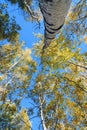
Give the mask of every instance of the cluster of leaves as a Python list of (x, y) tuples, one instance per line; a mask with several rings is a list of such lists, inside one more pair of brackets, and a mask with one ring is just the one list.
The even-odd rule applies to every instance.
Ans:
[(1, 105), (0, 106), (0, 129), (4, 129), (9, 130), (9, 129), (16, 130), (21, 129), (22, 130), (27, 129), (25, 130), (30, 130), (31, 124), (29, 121), (26, 110), (22, 109), (19, 113), (17, 111), (16, 104), (11, 102), (10, 100), (6, 100), (6, 102)]
[(6, 40), (4, 39), (11, 41), (16, 41), (18, 38), (18, 31), (21, 29), (20, 26), (16, 23), (15, 18), (12, 18), (10, 19), (7, 9), (7, 5), (5, 4), (0, 4), (0, 40)]
[(44, 53), (41, 51), (42, 45), (42, 43), (37, 44), (34, 46), (35, 50), (34, 56), (35, 55), (41, 59), (41, 63), (40, 64), (42, 68), (36, 78), (36, 82), (35, 87), (32, 91), (34, 95), (33, 100), (35, 101), (37, 95), (37, 97), (36, 104), (38, 100), (39, 102), (40, 103), (37, 105), (41, 105), (39, 99), (41, 96), (41, 100), (44, 118), (45, 124), (47, 128), (48, 129), (52, 130), (63, 129), (78, 129), (76, 128), (82, 129), (86, 129), (86, 122), (87, 114), (86, 116), (87, 102), (87, 87), (86, 82), (87, 84), (87, 77), (86, 79), (87, 73), (87, 57), (85, 53), (83, 54), (80, 53), (80, 50), (77, 46), (76, 42), (73, 42), (73, 46), (72, 43), (69, 39), (66, 39), (64, 35), (60, 35), (57, 40), (51, 43), (50, 47), (46, 49)]
[(79, 37), (81, 34), (81, 36), (85, 34), (86, 32), (87, 34), (87, 1), (85, 0), (78, 0), (75, 2), (73, 2), (70, 12), (68, 13), (68, 17), (66, 18), (66, 22), (65, 22), (67, 26), (66, 26), (68, 30), (68, 27), (69, 27), (69, 28), (68, 32), (69, 31), (70, 34), (73, 33)]

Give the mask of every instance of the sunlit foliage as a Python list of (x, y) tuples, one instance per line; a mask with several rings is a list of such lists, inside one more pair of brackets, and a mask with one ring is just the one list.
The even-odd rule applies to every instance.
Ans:
[[(16, 130), (30, 130), (33, 128), (32, 124), (36, 123), (32, 120), (37, 117), (38, 129), (51, 130), (75, 130), (73, 129), (86, 130), (87, 128), (87, 52), (81, 52), (82, 49), (81, 46), (83, 43), (83, 48), (87, 41), (86, 32), (86, 28), (84, 27), (81, 29), (85, 30), (83, 37), (82, 35), (83, 41), (80, 37), (80, 30), (77, 37), (76, 30), (72, 29), (70, 25), (75, 25), (77, 28), (75, 21), (79, 16), (82, 16), (82, 11), (85, 6), (86, 1), (82, 1), (75, 7), (80, 7), (81, 11), (77, 11), (78, 14), (73, 14), (73, 11), (69, 13), (68, 18), (69, 20), (65, 26), (64, 29), (57, 39), (54, 40), (48, 48), (43, 51), (42, 50), (44, 38), (40, 33), (36, 35), (40, 38), (40, 41), (33, 46), (33, 49), (25, 48), (24, 42), (19, 42), (19, 27), (14, 20), (10, 20), (9, 15), (5, 7), (8, 5), (0, 5), (1, 8), (0, 11), (2, 11), (0, 15), (0, 28), (3, 33), (0, 33), (0, 92), (0, 129), (4, 129), (9, 130), (9, 129)], [(27, 108), (20, 103), (25, 99), (32, 105), (27, 105)], [(12, 35), (8, 35), (10, 31)], [(13, 1), (14, 4), (17, 1)], [(13, 29), (13, 23), (15, 24)], [(31, 120), (34, 123), (30, 123)], [(86, 20), (84, 16), (84, 21)], [(9, 28), (9, 32), (8, 30), (7, 26)], [(16, 32), (17, 36), (16, 34), (12, 32)], [(4, 45), (3, 43), (4, 40)]]
[(39, 97), (41, 97), (43, 106), (43, 113), (46, 127), (51, 130), (51, 129), (55, 129), (55, 130), (64, 128), (65, 129), (75, 129), (78, 127), (79, 129), (84, 127), (85, 130), (86, 126), (86, 107), (87, 101), (86, 103), (87, 97), (87, 87), (86, 83), (87, 81), (86, 77), (87, 69), (87, 64), (86, 55), (80, 53), (80, 49), (77, 46), (76, 42), (73, 42), (73, 46), (72, 43), (62, 35), (57, 40), (52, 43), (51, 43), (50, 47), (46, 49), (44, 53), (41, 50), (41, 43), (35, 45), (35, 55), (41, 59), (41, 61), (40, 65), (42, 68), (36, 78), (36, 82), (35, 89), (31, 91), (37, 96), (37, 98), (36, 103), (38, 99), (39, 101)]

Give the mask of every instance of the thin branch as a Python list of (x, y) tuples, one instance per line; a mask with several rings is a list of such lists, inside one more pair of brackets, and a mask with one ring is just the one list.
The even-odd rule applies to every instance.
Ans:
[(76, 64), (72, 62), (69, 62), (69, 63), (82, 68), (87, 70), (87, 67), (80, 65)]
[(20, 56), (18, 61), (13, 64), (9, 69), (8, 72), (10, 71), (22, 60), (23, 56)]
[(36, 107), (38, 106), (34, 106), (36, 105), (30, 102), (27, 103), (29, 103), (35, 107)]
[(79, 88), (86, 93), (87, 93), (87, 91), (74, 81), (67, 78), (68, 77), (63, 77), (66, 79), (71, 82), (75, 83), (78, 88)]
[(29, 5), (28, 5), (26, 1), (24, 1), (25, 6), (27, 9), (29, 13), (33, 20), (34, 19), (38, 21), (38, 17), (36, 16), (35, 15), (33, 11), (31, 9)]
[(6, 58), (15, 54), (16, 53), (11, 52), (13, 53), (10, 53), (6, 55), (1, 55), (0, 59), (1, 58)]
[(5, 85), (4, 88), (7, 88), (8, 84), (9, 84), (13, 81), (12, 80), (11, 78)]
[(34, 116), (28, 119), (30, 119), (31, 120), (38, 117), (39, 116)]

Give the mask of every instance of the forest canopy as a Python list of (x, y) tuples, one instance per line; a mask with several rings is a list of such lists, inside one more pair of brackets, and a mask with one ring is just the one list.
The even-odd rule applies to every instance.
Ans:
[[(71, 8), (66, 18), (64, 26), (61, 31), (61, 32), (52, 42), (49, 47), (45, 49), (44, 54), (42, 50), (44, 42), (44, 36), (38, 32), (38, 33), (34, 35), (38, 38), (38, 42), (35, 43), (32, 48), (25, 47), (25, 43), (20, 40), (20, 30), (23, 28), (17, 24), (15, 17), (11, 17), (8, 8), (10, 3), (12, 6), (17, 6), (21, 12), (22, 17), (28, 17), (30, 18), (28, 22), (32, 22), (33, 21), (40, 25), (41, 19), (41, 14), (37, 15), (38, 9), (39, 8), (38, 4), (38, 0), (34, 2), (30, 0), (25, 1), (23, 0), (7, 0), (0, 2), (0, 129), (3, 130), (87, 130), (87, 0), (78, 0), (75, 4), (74, 0), (72, 3)], [(26, 108), (25, 102), (26, 102), (27, 106)]]

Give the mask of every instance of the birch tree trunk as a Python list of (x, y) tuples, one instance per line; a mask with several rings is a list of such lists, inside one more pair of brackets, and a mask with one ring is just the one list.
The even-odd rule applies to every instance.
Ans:
[(40, 113), (41, 119), (43, 130), (47, 130), (46, 126), (45, 125), (45, 121), (43, 111), (43, 105), (42, 107), (43, 103), (40, 95), (39, 97), (40, 109)]

